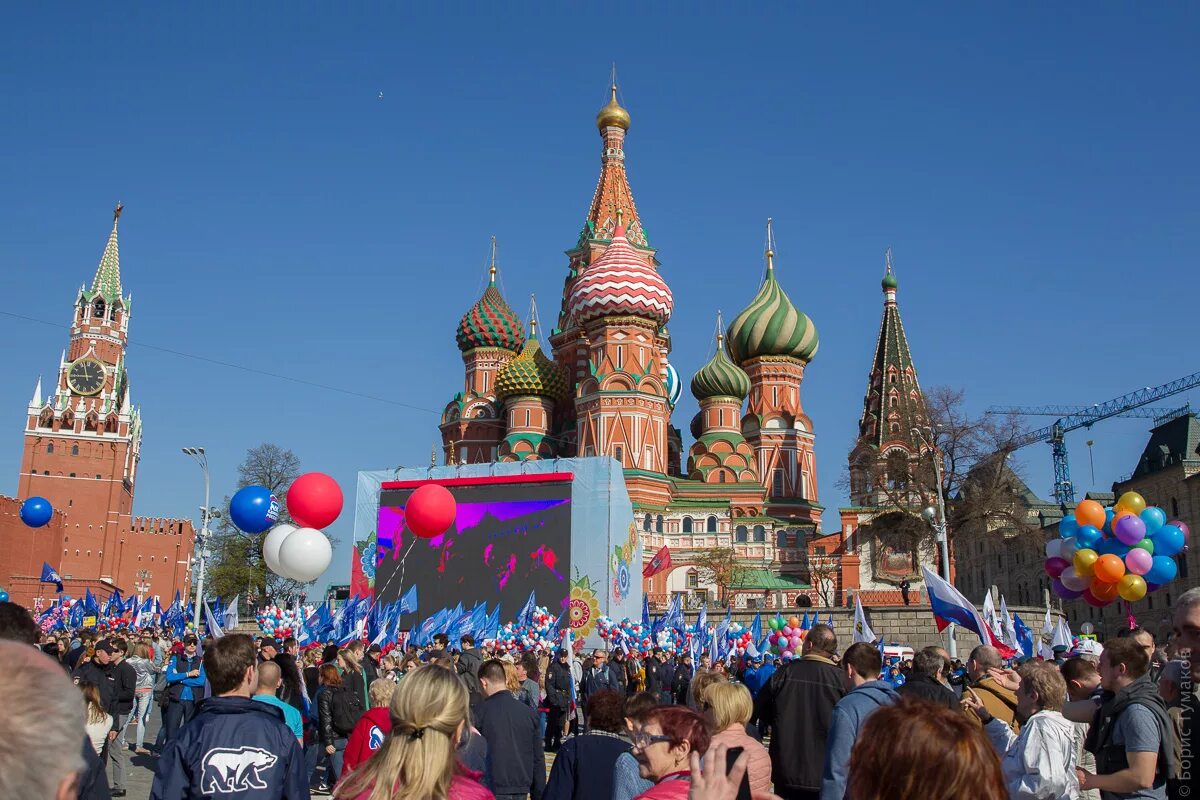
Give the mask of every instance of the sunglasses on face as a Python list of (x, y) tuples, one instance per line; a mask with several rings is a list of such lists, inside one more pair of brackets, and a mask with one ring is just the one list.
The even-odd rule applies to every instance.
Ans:
[(662, 742), (670, 742), (673, 737), (662, 735), (655, 735), (644, 732), (638, 731), (631, 734), (631, 740), (634, 747), (644, 750), (647, 747), (655, 743)]

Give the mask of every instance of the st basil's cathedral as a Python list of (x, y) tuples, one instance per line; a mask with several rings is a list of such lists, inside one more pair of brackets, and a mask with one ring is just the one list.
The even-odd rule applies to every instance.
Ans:
[[(443, 409), (440, 426), (444, 459), (449, 465), (606, 455), (622, 464), (647, 560), (664, 545), (670, 548), (673, 568), (643, 581), (650, 603), (660, 606), (679, 593), (692, 604), (715, 599), (748, 609), (839, 605), (849, 590), (874, 603), (900, 602), (899, 582), (920, 583), (918, 550), (857, 532), (891, 510), (872, 489), (929, 456), (911, 432), (925, 422), (925, 407), (896, 302), (897, 283), (889, 261), (883, 282), (884, 311), (855, 448), (851, 451), (851, 506), (840, 510), (841, 531), (822, 533), (813, 420), (803, 410), (801, 393), (806, 367), (817, 354), (819, 341), (815, 322), (790, 300), (780, 280), (768, 224), (765, 276), (752, 300), (717, 337), (715, 355), (692, 375), (689, 387), (701, 410), (690, 422), (691, 444), (684, 459), (684, 439), (671, 417), (684, 385), (670, 359), (673, 298), (643, 226), (627, 176), (625, 146), (631, 115), (618, 103), (615, 83), (610, 100), (595, 119), (602, 142), (600, 176), (583, 225), (570, 251), (556, 326), (548, 334), (551, 356), (543, 352), (532, 308), (528, 328), (497, 288), (494, 257), (487, 289), (459, 322), (456, 338), (465, 368), (464, 388)], [(696, 559), (732, 548), (738, 565), (728, 587), (705, 585), (711, 571), (697, 566)]]

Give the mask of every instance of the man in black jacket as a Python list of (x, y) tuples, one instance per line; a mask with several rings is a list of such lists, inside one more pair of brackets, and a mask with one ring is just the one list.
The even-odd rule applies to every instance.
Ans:
[(833, 661), (837, 651), (837, 636), (829, 625), (819, 624), (812, 627), (805, 638), (802, 657), (778, 669), (759, 693), (755, 707), (756, 715), (762, 725), (771, 727), (770, 750), (774, 791), (785, 800), (817, 800), (822, 781), (827, 740), (834, 707), (846, 692), (842, 671)]
[(476, 713), (477, 727), (488, 743), (488, 785), (498, 800), (540, 800), (546, 781), (545, 759), (538, 715), (508, 692), (504, 664), (498, 660), (491, 658), (480, 667), (478, 677), (486, 699), (480, 703)]
[(629, 679), (627, 671), (627, 663), (623, 651), (619, 649), (613, 652), (611, 662), (609, 667), (612, 677), (616, 684), (616, 689), (623, 697), (629, 695)]
[(555, 656), (555, 660), (549, 664), (545, 679), (546, 705), (548, 710), (544, 749), (554, 753), (561, 744), (564, 732), (564, 728), (571, 701), (573, 678), (569, 663), (569, 655), (567, 649), (560, 649)]
[(945, 683), (949, 665), (940, 648), (935, 646), (925, 648), (914, 655), (910, 674), (906, 682), (898, 688), (898, 693), (904, 698), (918, 698), (957, 711), (960, 707), (957, 696)]
[(667, 663), (665, 654), (662, 649), (655, 647), (646, 662), (645, 671), (646, 671), (647, 691), (657, 696), (662, 704), (672, 704), (672, 683), (674, 675), (674, 668)]
[(110, 735), (108, 747), (108, 759), (111, 766), (111, 788), (114, 797), (122, 797), (126, 793), (125, 782), (130, 766), (130, 759), (128, 745), (125, 736), (125, 728), (134, 706), (137, 677), (133, 666), (126, 662), (127, 642), (119, 637), (110, 641), (113, 649), (112, 669), (114, 680), (115, 705), (116, 713), (114, 720), (115, 736)]
[(119, 715), (116, 665), (112, 661), (117, 650), (109, 639), (102, 639), (96, 642), (92, 659), (82, 662), (72, 673), (73, 682), (77, 685), (85, 681), (97, 686), (100, 697), (101, 705), (113, 719), (113, 725), (108, 735), (108, 741), (103, 756), (107, 761), (112, 742), (117, 736)]
[(179, 798), (220, 797), (224, 800), (307, 800), (310, 796), (303, 755), (296, 737), (284, 722), (280, 709), (250, 699), (257, 680), (254, 640), (246, 634), (229, 634), (215, 641), (204, 653), (204, 668), (214, 696), (205, 701), (199, 712), (166, 747), (156, 767), (149, 800), (175, 800)]
[(282, 700), (298, 710), (303, 716), (305, 708), (303, 680), (296, 660), (299, 653), (298, 640), (292, 636), (283, 641), (281, 651), (275, 656), (274, 661), (280, 668), (282, 680), (278, 696)]
[(461, 652), (456, 668), (458, 673), (464, 681), (470, 693), (470, 704), (472, 709), (476, 708), (479, 702), (485, 697), (478, 676), (478, 672), (484, 661), (482, 651), (476, 647), (474, 638), (469, 634), (464, 634), (460, 640)]
[(694, 674), (692, 656), (685, 652), (680, 659), (680, 663), (675, 669), (671, 685), (671, 693), (676, 704), (686, 705), (688, 698), (688, 689)]

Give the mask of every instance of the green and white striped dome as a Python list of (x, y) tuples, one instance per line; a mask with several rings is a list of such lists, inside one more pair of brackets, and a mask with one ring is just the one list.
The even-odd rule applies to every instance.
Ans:
[(743, 401), (750, 391), (750, 381), (746, 373), (730, 360), (723, 347), (718, 346), (716, 353), (693, 377), (691, 383), (691, 390), (697, 401), (715, 397), (732, 397)]
[(817, 330), (812, 320), (792, 303), (777, 281), (773, 267), (773, 252), (767, 251), (767, 275), (758, 293), (748, 306), (735, 318), (728, 328), (726, 345), (730, 356), (737, 365), (756, 357), (765, 356), (789, 357), (808, 363), (816, 353), (819, 345)]

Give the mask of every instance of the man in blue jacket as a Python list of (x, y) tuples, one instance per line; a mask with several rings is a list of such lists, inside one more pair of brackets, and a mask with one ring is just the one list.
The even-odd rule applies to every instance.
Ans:
[(824, 770), (819, 800), (842, 800), (846, 795), (848, 766), (852, 749), (867, 718), (878, 708), (898, 702), (899, 696), (893, 686), (880, 678), (882, 660), (877, 646), (857, 641), (843, 654), (840, 664), (848, 693), (834, 706), (827, 740)]
[(187, 634), (183, 640), (184, 653), (170, 657), (166, 672), (168, 703), (163, 715), (164, 739), (169, 742), (176, 736), (180, 727), (187, 724), (194, 715), (196, 702), (203, 699), (206, 678), (202, 660), (197, 654), (197, 637), (193, 634)]
[(285, 723), (280, 709), (250, 699), (257, 683), (256, 652), (252, 637), (244, 634), (229, 634), (217, 640), (204, 654), (204, 670), (213, 692), (194, 717), (166, 747), (158, 763), (149, 800), (197, 800), (216, 797), (225, 800), (308, 800), (310, 796), (302, 749), (295, 736)]

